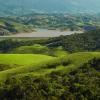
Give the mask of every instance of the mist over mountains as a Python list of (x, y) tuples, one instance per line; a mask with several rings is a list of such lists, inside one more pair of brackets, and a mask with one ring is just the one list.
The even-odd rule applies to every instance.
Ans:
[(100, 0), (0, 0), (0, 14), (1, 16), (8, 15), (16, 15), (29, 14), (34, 12), (43, 13), (96, 13), (100, 12)]

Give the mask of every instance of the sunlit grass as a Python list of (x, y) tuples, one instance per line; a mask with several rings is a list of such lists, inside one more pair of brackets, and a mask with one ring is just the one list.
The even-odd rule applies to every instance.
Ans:
[[(85, 63), (87, 63), (87, 62), (95, 57), (100, 58), (100, 52), (78, 52), (80, 53), (67, 54), (65, 58), (65, 56), (55, 57), (48, 56), (44, 55), (36, 54), (0, 54), (0, 64), (2, 64), (13, 65), (13, 66), (17, 64), (20, 67), (14, 67), (13, 69), (13, 67), (6, 70), (0, 72), (0, 81), (4, 81), (6, 78), (14, 76), (19, 77), (30, 75), (33, 76), (43, 76), (47, 74), (49, 74), (53, 72), (60, 71), (68, 73), (71, 71), (76, 69), (80, 67)], [(67, 62), (70, 61), (70, 63), (69, 64), (64, 66), (63, 63), (63, 62)], [(51, 67), (52, 66), (54, 67)]]

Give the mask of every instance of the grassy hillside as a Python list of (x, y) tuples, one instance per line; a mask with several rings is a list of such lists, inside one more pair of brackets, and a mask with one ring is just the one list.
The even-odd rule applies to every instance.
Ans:
[[(88, 31), (90, 32), (85, 32), (82, 34), (75, 34), (67, 36), (62, 36), (54, 38), (35, 38), (37, 39), (31, 38), (0, 38), (0, 52), (3, 53), (11, 53), (9, 52), (18, 53), (25, 53), (26, 52), (31, 53), (35, 53), (35, 49), (37, 53), (37, 48), (33, 46), (36, 44), (41, 45), (44, 47), (46, 47), (42, 52), (47, 52), (48, 50), (46, 48), (51, 49), (51, 51), (56, 48), (60, 46), (62, 46), (63, 49), (68, 52), (77, 52), (92, 51), (100, 51), (100, 29), (96, 29), (98, 30)], [(23, 51), (24, 47), (25, 48), (24, 52)], [(31, 51), (31, 48), (34, 48), (34, 50), (32, 49)], [(31, 46), (32, 47), (27, 47), (27, 46)], [(27, 51), (30, 50), (30, 52)]]
[(95, 15), (87, 14), (76, 14), (78, 15), (74, 14), (41, 14), (36, 13), (27, 15), (20, 16), (18, 17), (19, 16), (5, 17), (0, 17), (0, 33), (1, 37), (3, 35), (9, 35), (13, 34), (26, 32), (26, 33), (30, 32), (35, 31), (35, 28), (45, 29), (54, 30), (58, 29), (62, 31), (83, 31), (83, 30), (87, 31), (96, 29), (100, 27), (100, 17), (98, 15), (100, 14), (93, 14)]
[(27, 46), (21, 46), (12, 50), (11, 53), (15, 53), (24, 54), (22, 53), (26, 54), (31, 53), (29, 54), (34, 53), (36, 54), (37, 53), (42, 53), (40, 54), (45, 53), (45, 54), (48, 53), (49, 49), (47, 46), (43, 46), (38, 44), (33, 44), (35, 45)]
[[(4, 77), (2, 77), (2, 75), (4, 75), (5, 76), (7, 72), (7, 75), (12, 74), (10, 75), (20, 73), (25, 73), (25, 70), (27, 72), (31, 72), (29, 71), (36, 69), (34, 68), (38, 69), (37, 65), (38, 66), (41, 66), (42, 68), (42, 64), (45, 64), (43, 63), (56, 59), (53, 57), (44, 55), (36, 54), (38, 55), (34, 54), (0, 54), (0, 56), (1, 60), (0, 58), (1, 75), (2, 79), (4, 79)], [(5, 73), (3, 74), (1, 73)]]
[[(99, 52), (79, 52), (79, 53), (67, 54), (66, 56), (60, 56), (60, 57), (52, 57), (52, 56), (40, 55), (40, 54), (0, 54), (0, 69), (2, 70), (0, 71), (0, 83), (2, 84), (0, 86), (0, 98), (2, 98), (2, 100), (4, 100), (5, 97), (8, 100), (8, 97), (6, 95), (9, 95), (10, 100), (15, 100), (16, 97), (18, 99), (22, 93), (21, 99), (26, 100), (25, 98), (27, 98), (28, 100), (32, 100), (32, 99), (37, 94), (37, 96), (35, 97), (35, 100), (42, 100), (43, 97), (46, 100), (46, 96), (44, 95), (45, 93), (48, 94), (48, 99), (52, 98), (52, 100), (56, 100), (54, 98), (56, 98), (57, 100), (60, 100), (60, 98), (63, 100), (64, 96), (63, 95), (65, 95), (64, 92), (68, 95), (69, 90), (66, 90), (69, 87), (72, 88), (72, 86), (71, 87), (66, 83), (68, 81), (68, 82), (71, 82), (72, 79), (74, 81), (74, 79), (73, 78), (79, 77), (82, 78), (82, 75), (87, 75), (86, 77), (84, 76), (83, 78), (87, 78), (88, 74), (91, 75), (92, 78), (94, 75), (95, 74), (95, 77), (98, 77), (98, 75), (100, 75), (98, 67), (100, 66), (99, 61), (100, 60), (100, 53)], [(83, 98), (87, 98), (88, 100), (91, 100), (88, 93), (87, 96), (83, 95), (83, 93), (81, 93), (83, 90), (80, 90), (81, 87), (83, 89), (84, 88), (84, 86), (87, 86), (86, 83), (84, 83), (85, 82), (85, 80), (83, 80), (83, 83), (80, 83), (82, 81), (81, 79), (78, 83), (77, 82), (73, 82), (73, 85), (75, 85), (75, 87), (77, 87), (77, 90), (76, 93), (78, 93), (79, 90), (79, 93), (81, 93), (81, 95), (78, 96), (78, 98), (82, 98), (81, 95), (83, 95)], [(99, 96), (96, 96), (97, 94), (97, 88), (95, 93), (91, 94), (92, 96), (96, 96), (97, 99), (96, 100), (99, 100)], [(72, 95), (70, 98), (76, 98), (76, 96), (77, 94), (71, 94), (74, 92), (70, 91), (70, 95)], [(22, 91), (16, 89), (16, 92), (14, 92), (15, 94), (13, 94), (13, 92), (10, 91), (14, 91), (14, 88), (16, 88), (18, 86), (18, 89), (21, 89), (22, 86), (23, 88)], [(41, 87), (41, 89), (39, 90), (40, 94), (38, 94), (38, 92), (35, 92), (38, 91), (39, 87)], [(63, 81), (66, 80), (66, 82), (65, 83), (63, 83), (59, 81)], [(27, 87), (29, 83), (29, 86), (32, 86), (30, 89)], [(93, 89), (95, 89), (93, 85), (89, 83), (90, 85), (93, 86)], [(89, 86), (88, 89), (90, 91), (91, 89)], [(93, 73), (90, 74), (88, 72), (91, 72), (92, 71)], [(85, 69), (80, 72), (81, 69)], [(77, 76), (80, 73), (81, 76)], [(90, 77), (91, 81), (94, 81)], [(23, 85), (21, 85), (23, 81), (24, 82)], [(49, 89), (49, 90), (45, 90), (45, 88)], [(85, 71), (84, 74), (83, 73), (82, 71)], [(73, 76), (75, 72), (75, 77)], [(3, 92), (5, 87), (5, 92)], [(63, 97), (58, 97), (62, 95)], [(66, 96), (66, 98), (69, 98), (68, 96)], [(85, 72), (88, 73), (88, 74), (85, 74)], [(91, 70), (87, 72), (87, 70)], [(25, 93), (25, 96), (24, 95), (23, 92)], [(97, 83), (94, 83), (96, 85)], [(99, 88), (98, 88), (98, 91), (99, 91)], [(57, 89), (57, 90), (54, 90), (54, 89)], [(69, 84), (72, 85), (71, 83)], [(96, 70), (95, 68), (97, 68)], [(66, 84), (65, 86), (64, 84)], [(34, 88), (36, 89), (34, 90)], [(70, 90), (72, 90), (71, 88)], [(27, 94), (27, 92), (29, 93)], [(59, 94), (59, 96), (57, 94)], [(29, 96), (30, 94), (31, 96)], [(97, 80), (95, 81), (96, 82)], [(26, 89), (26, 90), (23, 90)], [(29, 90), (32, 89), (32, 90)], [(30, 92), (33, 91), (33, 92)], [(44, 92), (41, 92), (44, 91)], [(96, 95), (95, 95), (96, 92)], [(14, 96), (14, 97), (11, 97)], [(45, 86), (46, 85), (46, 87)], [(42, 89), (42, 91), (41, 90)]]
[(36, 39), (30, 38), (21, 38), (1, 39), (0, 42), (0, 95), (0, 100), (34, 100), (47, 100), (100, 100), (100, 80), (100, 47), (99, 43), (100, 39), (100, 30), (97, 30), (93, 31), (87, 32), (83, 34), (76, 34), (68, 36), (63, 36), (56, 38)]
[(8, 18), (0, 18), (0, 36), (13, 34), (25, 32), (29, 32), (34, 31), (33, 27), (31, 27), (28, 25), (26, 25), (20, 21), (16, 20), (16, 18), (10, 18), (6, 17)]
[(36, 54), (0, 54), (0, 64), (12, 65), (12, 66), (16, 65), (21, 66), (27, 65), (25, 66), (38, 63), (40, 62), (44, 62), (42, 61), (53, 59), (53, 57), (39, 54), (38, 55)]
[[(37, 75), (45, 74), (46, 73), (41, 73), (40, 70), (49, 72), (49, 70), (54, 69), (59, 69), (59, 67), (63, 69), (61, 70), (68, 71), (73, 70), (81, 66), (85, 63), (87, 63), (87, 62), (95, 57), (100, 57), (100, 53), (98, 52), (92, 53), (91, 51), (90, 53), (86, 52), (81, 53), (81, 52), (79, 53), (68, 54), (65, 56), (55, 57), (43, 55), (37, 54), (0, 54), (0, 68), (1, 66), (0, 71), (1, 69), (0, 75), (0, 79), (4, 79), (5, 78), (1, 76), (4, 75), (8, 76), (8, 75), (12, 76), (12, 74), (14, 75), (26, 73), (26, 74), (28, 73), (32, 73), (34, 76), (34, 73), (37, 73)], [(65, 68), (63, 67), (66, 66)], [(68, 66), (67, 64), (68, 62)], [(38, 72), (39, 70), (39, 74)], [(50, 67), (52, 68), (49, 68)]]

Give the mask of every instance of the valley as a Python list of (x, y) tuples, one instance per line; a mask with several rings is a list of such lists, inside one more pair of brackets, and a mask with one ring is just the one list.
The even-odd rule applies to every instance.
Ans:
[(100, 0), (42, 0), (0, 0), (0, 100), (100, 100)]
[[(37, 37), (38, 38), (32, 37), (1, 37), (0, 40), (0, 93), (0, 99), (5, 100), (34, 100), (47, 100), (60, 100), (67, 99), (72, 98), (70, 99), (77, 100), (77, 99), (81, 100), (84, 98), (88, 99), (86, 100), (91, 100), (92, 98), (96, 98), (96, 100), (100, 100), (99, 94), (100, 88), (99, 84), (100, 74), (100, 31), (98, 28), (97, 30), (93, 30), (79, 34), (72, 34), (64, 36), (43, 38)], [(93, 84), (90, 83), (92, 82)]]
[(95, 13), (94, 15), (86, 14), (77, 14), (79, 15), (73, 14), (55, 14), (45, 14), (33, 13), (35, 14), (31, 14), (20, 16), (18, 16), (0, 17), (0, 36), (9, 36), (14, 37), (12, 36), (23, 37), (53, 37), (63, 35), (69, 35), (75, 32), (77, 33), (87, 31), (98, 29), (99, 29), (100, 25), (100, 17), (98, 17)]

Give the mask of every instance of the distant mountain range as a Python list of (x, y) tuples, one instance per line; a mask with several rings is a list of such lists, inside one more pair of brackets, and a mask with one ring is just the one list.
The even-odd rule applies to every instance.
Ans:
[(100, 12), (100, 0), (0, 0), (0, 16), (11, 15), (18, 15), (27, 14), (35, 12), (42, 13), (67, 13), (65, 12), (70, 13), (96, 13)]

